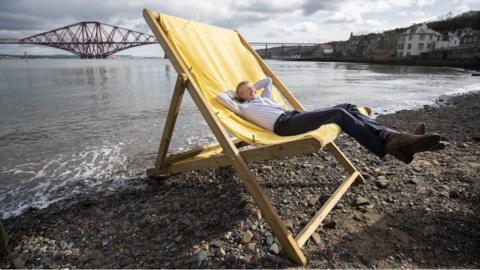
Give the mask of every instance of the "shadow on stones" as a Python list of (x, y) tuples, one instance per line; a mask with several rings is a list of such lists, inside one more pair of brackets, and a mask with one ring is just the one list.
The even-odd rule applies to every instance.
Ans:
[[(312, 260), (331, 260), (335, 256), (337, 261), (342, 262), (341, 266), (333, 264), (329, 267), (356, 268), (400, 268), (404, 263), (406, 268), (478, 268), (480, 264), (480, 217), (473, 212), (469, 214), (450, 212), (428, 212), (422, 209), (401, 209), (397, 212), (386, 214), (383, 218), (356, 233), (348, 234), (338, 243), (332, 246), (325, 242), (326, 250), (316, 250), (309, 255)], [(478, 206), (475, 207), (478, 213)]]
[[(61, 252), (49, 252), (50, 248), (38, 256), (50, 257), (54, 265), (40, 265), (45, 268), (52, 267), (65, 267), (68, 263), (72, 266), (83, 268), (161, 268), (165, 267), (182, 268), (189, 267), (196, 268), (208, 266), (199, 262), (195, 254), (202, 250), (206, 250), (209, 257), (215, 257), (216, 247), (205, 248), (205, 244), (218, 240), (224, 241), (225, 233), (231, 231), (241, 220), (245, 220), (248, 214), (242, 184), (234, 180), (232, 171), (220, 170), (210, 176), (191, 174), (180, 174), (160, 180), (149, 179), (143, 187), (133, 190), (116, 191), (111, 194), (97, 197), (87, 196), (82, 200), (62, 205), (54, 205), (47, 209), (30, 211), (18, 217), (4, 221), (12, 238), (11, 249), (41, 235), (45, 239), (55, 239), (56, 243), (62, 242), (73, 243), (73, 249), (79, 249), (72, 255), (65, 255)], [(22, 259), (27, 267), (36, 267), (40, 266), (33, 256), (23, 256)]]

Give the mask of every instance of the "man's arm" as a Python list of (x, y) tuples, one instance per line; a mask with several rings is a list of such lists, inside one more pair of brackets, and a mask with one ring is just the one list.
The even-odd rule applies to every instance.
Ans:
[(270, 77), (266, 77), (266, 78), (259, 81), (255, 83), (255, 88), (258, 89), (264, 88), (264, 90), (262, 94), (262, 97), (266, 97), (271, 98), (272, 94), (272, 80)]
[(241, 112), (241, 108), (239, 104), (238, 103), (234, 101), (235, 96), (236, 96), (235, 92), (229, 90), (218, 94), (216, 97), (217, 101), (218, 101), (223, 105), (232, 111), (238, 114)]

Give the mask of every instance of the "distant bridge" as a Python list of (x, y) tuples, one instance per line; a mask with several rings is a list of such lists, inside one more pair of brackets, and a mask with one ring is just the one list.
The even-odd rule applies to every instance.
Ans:
[[(147, 34), (95, 21), (85, 21), (69, 25), (21, 39), (4, 38), (0, 38), (0, 44), (30, 44), (43, 45), (62, 49), (77, 55), (81, 58), (106, 58), (111, 55), (120, 51), (134, 47), (157, 43), (156, 38), (152, 35)], [(268, 42), (251, 42), (250, 44), (255, 47), (263, 46), (268, 55), (268, 47), (276, 46), (282, 48), (282, 53), (284, 47), (293, 47), (310, 46), (319, 45), (315, 43)]]
[(157, 42), (154, 36), (147, 34), (103, 23), (92, 21), (85, 21), (63, 27), (21, 39), (10, 39), (4, 38), (0, 39), (0, 44), (32, 44), (43, 45), (58, 48), (75, 54), (83, 58), (105, 58), (117, 52), (133, 47), (150, 44), (156, 44)]

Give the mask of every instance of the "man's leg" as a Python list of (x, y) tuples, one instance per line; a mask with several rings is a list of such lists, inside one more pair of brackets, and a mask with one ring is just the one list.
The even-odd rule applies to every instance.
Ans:
[(382, 128), (382, 126), (375, 122), (373, 123), (365, 121), (356, 117), (343, 108), (339, 107), (334, 107), (307, 112), (294, 112), (288, 113), (285, 117), (281, 117), (276, 126), (275, 133), (284, 136), (294, 135), (304, 133), (318, 128), (322, 125), (332, 123), (338, 124), (342, 129), (345, 132), (351, 136), (363, 146), (373, 153), (381, 158), (385, 156), (385, 142), (390, 137), (392, 132)]
[(356, 118), (363, 122), (369, 128), (371, 132), (380, 136), (386, 141), (388, 141), (393, 134), (397, 133), (397, 132), (382, 125), (377, 122), (376, 120), (364, 115), (359, 111), (357, 106), (353, 104), (345, 103), (346, 104), (342, 104), (334, 106), (335, 107), (342, 108), (346, 110)]

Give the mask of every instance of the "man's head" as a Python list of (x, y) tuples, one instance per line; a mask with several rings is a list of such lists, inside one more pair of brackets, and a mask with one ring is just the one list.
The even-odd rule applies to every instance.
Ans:
[(236, 88), (236, 94), (237, 98), (241, 100), (242, 102), (245, 101), (250, 101), (255, 99), (256, 97), (256, 90), (252, 82), (248, 81), (243, 81), (239, 83)]

